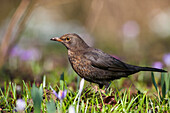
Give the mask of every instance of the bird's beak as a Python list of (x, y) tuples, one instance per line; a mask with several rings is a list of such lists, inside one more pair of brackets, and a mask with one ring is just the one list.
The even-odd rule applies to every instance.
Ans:
[(52, 38), (49, 40), (61, 42), (63, 41), (58, 37), (53, 37), (55, 38)]

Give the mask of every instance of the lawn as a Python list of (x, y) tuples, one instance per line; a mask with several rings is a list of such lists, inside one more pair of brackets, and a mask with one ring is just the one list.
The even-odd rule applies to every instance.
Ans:
[(151, 73), (152, 85), (149, 89), (143, 90), (137, 89), (143, 86), (138, 84), (132, 83), (126, 87), (118, 88), (115, 82), (124, 82), (128, 79), (121, 79), (117, 81), (112, 82), (110, 86), (107, 90), (101, 89), (94, 84), (90, 84), (83, 79), (78, 77), (75, 81), (73, 75), (68, 75), (65, 71), (60, 77), (56, 84), (51, 84), (45, 81), (47, 78), (44, 74), (43, 81), (41, 84), (22, 81), (22, 85), (16, 85), (16, 83), (8, 82), (4, 82), (4, 87), (1, 87), (0, 92), (0, 112), (24, 112), (29, 113), (33, 112), (36, 113), (45, 112), (50, 113), (63, 112), (63, 113), (67, 112), (72, 113), (77, 112), (86, 113), (91, 112), (96, 113), (100, 112), (102, 113), (111, 112), (115, 113), (120, 112), (150, 112), (148, 113), (163, 112), (168, 113), (170, 110), (170, 86), (169, 88), (170, 78), (167, 73), (161, 73), (161, 79), (160, 88), (156, 81), (154, 74), (155, 73)]

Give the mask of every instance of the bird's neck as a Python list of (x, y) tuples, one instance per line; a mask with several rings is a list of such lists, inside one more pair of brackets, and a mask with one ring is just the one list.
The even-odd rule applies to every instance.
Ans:
[(83, 51), (85, 51), (90, 47), (86, 48), (77, 48), (73, 49), (75, 48), (69, 49), (68, 48), (68, 52), (77, 53), (78, 52), (79, 53)]
[(72, 51), (76, 51), (74, 52), (79, 51), (83, 51), (88, 49), (90, 47), (85, 43), (80, 44), (82, 45), (75, 45), (74, 47), (68, 48), (68, 50)]

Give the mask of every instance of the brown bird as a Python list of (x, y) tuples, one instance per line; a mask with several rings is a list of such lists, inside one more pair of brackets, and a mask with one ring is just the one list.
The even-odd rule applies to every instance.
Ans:
[(140, 71), (148, 71), (163, 72), (167, 72), (167, 71), (160, 69), (148, 67), (143, 67), (127, 64), (117, 59), (110, 55), (105, 53), (102, 51), (98, 49), (93, 48), (88, 46), (79, 35), (75, 34), (66, 34), (58, 38), (59, 37), (51, 38), (51, 40), (61, 42), (68, 50), (68, 57), (74, 71), (81, 77), (90, 82), (97, 83), (101, 89), (103, 86), (104, 85), (108, 85), (109, 82), (113, 80), (118, 79), (122, 77), (126, 77), (132, 74), (136, 73)]

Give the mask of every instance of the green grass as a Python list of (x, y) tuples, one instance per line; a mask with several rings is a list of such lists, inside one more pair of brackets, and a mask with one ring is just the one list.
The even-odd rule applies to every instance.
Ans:
[[(25, 112), (28, 113), (32, 112), (36, 113), (45, 112), (49, 113), (64, 112), (62, 113), (68, 112), (70, 106), (74, 106), (75, 110), (81, 113), (89, 113), (87, 112), (97, 113), (99, 112), (104, 113), (109, 112), (107, 113), (128, 112), (147, 112), (151, 113), (162, 112), (170, 112), (170, 76), (162, 73), (161, 78), (161, 84), (160, 88), (156, 82), (153, 72), (151, 75), (153, 84), (157, 93), (153, 92), (149, 95), (147, 91), (142, 92), (129, 86), (129, 88), (118, 89), (113, 82), (114, 87), (111, 86), (105, 93), (101, 92), (98, 87), (97, 91), (92, 85), (85, 85), (83, 90), (80, 94), (79, 89), (73, 90), (69, 88), (65, 79), (66, 75), (65, 76), (63, 72), (58, 83), (60, 85), (51, 86), (50, 83), (46, 83), (46, 76), (44, 76), (42, 83), (38, 85), (36, 84), (32, 84), (23, 82), (21, 90), (17, 90), (18, 86), (14, 83), (10, 82), (8, 83), (4, 82), (4, 87), (0, 89), (0, 111), (5, 112), (16, 112), (15, 107), (16, 109), (16, 102), (19, 98), (23, 99), (26, 103)], [(57, 93), (61, 90), (67, 89), (67, 93), (66, 97), (62, 100), (57, 99), (57, 97), (53, 94), (52, 89), (54, 89)], [(138, 92), (134, 94), (130, 93), (135, 90)], [(50, 85), (52, 88), (51, 90)]]

